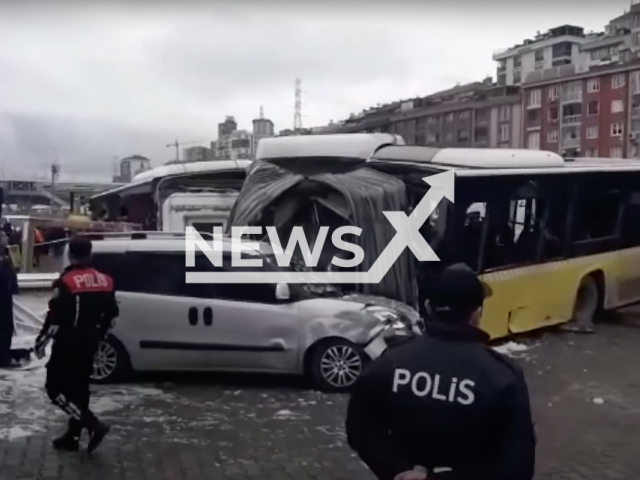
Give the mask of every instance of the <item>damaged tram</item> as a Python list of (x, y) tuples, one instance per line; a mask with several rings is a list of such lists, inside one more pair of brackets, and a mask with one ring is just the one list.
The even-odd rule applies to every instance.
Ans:
[[(331, 233), (341, 226), (354, 225), (363, 229), (359, 237), (344, 235), (343, 240), (360, 246), (364, 251), (364, 259), (359, 268), (363, 271), (367, 271), (394, 236), (395, 230), (383, 215), (382, 211), (406, 211), (408, 206), (407, 190), (402, 180), (367, 167), (366, 162), (380, 146), (403, 144), (399, 136), (383, 134), (363, 135), (344, 135), (291, 137), (261, 140), (254, 163), (248, 171), (247, 177), (229, 218), (227, 228), (228, 232), (234, 226), (275, 226), (283, 243), (290, 237), (293, 227), (301, 225), (313, 251), (321, 226), (329, 226), (330, 230), (322, 246), (322, 252), (314, 270), (324, 271), (337, 269), (331, 262), (334, 255), (351, 257), (349, 253), (336, 248), (331, 241)], [(413, 307), (417, 306), (416, 290), (405, 280), (414, 277), (412, 258), (408, 252), (404, 252), (379, 284), (343, 285), (336, 286), (346, 293), (350, 291), (382, 296), (403, 302)], [(305, 268), (294, 258), (293, 268)]]
[[(423, 177), (451, 170), (455, 173), (455, 204), (444, 198), (420, 231), (442, 261), (418, 263), (407, 248), (380, 284), (341, 285), (337, 288), (386, 296), (418, 308), (423, 302), (421, 291), (423, 273), (455, 263), (465, 263), (490, 285), (494, 294), (486, 301), (481, 327), (495, 338), (574, 320), (587, 326), (598, 313), (640, 301), (640, 235), (637, 228), (640, 217), (640, 162), (629, 160), (584, 159), (566, 160), (552, 152), (502, 149), (443, 149), (403, 145), (401, 137), (385, 134), (350, 134), (277, 138), (263, 140), (230, 217), (228, 226), (275, 225), (284, 244), (293, 226), (302, 225), (311, 243), (321, 224), (334, 229), (347, 224), (362, 228), (361, 236), (348, 240), (362, 247), (366, 258), (359, 268), (366, 272), (396, 233), (382, 212), (404, 210), (408, 215), (430, 188)], [(332, 269), (331, 259), (335, 255), (351, 255), (325, 241), (316, 270)]]
[(89, 203), (93, 220), (110, 221), (127, 221), (141, 224), (145, 231), (183, 231), (185, 226), (192, 226), (202, 232), (211, 232), (214, 226), (224, 226), (232, 204), (245, 179), (245, 173), (251, 162), (247, 160), (218, 160), (166, 165), (142, 172), (136, 175), (131, 183), (91, 197)]

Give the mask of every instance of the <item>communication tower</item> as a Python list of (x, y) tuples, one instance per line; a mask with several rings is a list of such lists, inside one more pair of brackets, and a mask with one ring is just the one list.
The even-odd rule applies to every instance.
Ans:
[(298, 77), (295, 82), (295, 105), (294, 124), (293, 126), (294, 132), (298, 133), (303, 129), (302, 120), (302, 111), (301, 113), (302, 108), (301, 95), (301, 81)]

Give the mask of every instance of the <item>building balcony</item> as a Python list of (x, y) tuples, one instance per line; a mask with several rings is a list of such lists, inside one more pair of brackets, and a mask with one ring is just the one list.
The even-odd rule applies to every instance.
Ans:
[(581, 138), (577, 136), (576, 137), (568, 136), (567, 136), (562, 138), (561, 143), (561, 148), (576, 148), (581, 146)]
[(552, 57), (554, 60), (558, 59), (567, 58), (571, 58), (573, 49), (571, 44), (565, 42), (561, 44), (557, 44), (552, 47)]
[(566, 104), (567, 103), (582, 103), (583, 99), (583, 95), (582, 92), (565, 92), (562, 98), (562, 103)]
[(563, 126), (566, 125), (573, 125), (580, 124), (581, 122), (582, 115), (570, 115), (562, 118), (562, 122)]
[(553, 53), (552, 60), (553, 61), (562, 61), (571, 60), (572, 58), (572, 53), (569, 51), (565, 51), (563, 52)]

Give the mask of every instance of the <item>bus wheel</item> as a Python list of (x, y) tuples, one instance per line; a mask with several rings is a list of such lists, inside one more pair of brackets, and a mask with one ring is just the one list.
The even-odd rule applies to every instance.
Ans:
[(573, 313), (573, 317), (569, 324), (568, 323), (564, 330), (581, 333), (594, 333), (593, 323), (600, 306), (600, 294), (598, 285), (593, 275), (590, 275), (583, 278), (578, 289), (575, 301)]

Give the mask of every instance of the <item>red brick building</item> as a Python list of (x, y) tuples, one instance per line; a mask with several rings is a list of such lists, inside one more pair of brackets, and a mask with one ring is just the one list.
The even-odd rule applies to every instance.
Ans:
[(523, 138), (525, 147), (552, 151), (569, 156), (628, 158), (639, 157), (637, 143), (640, 139), (640, 62), (621, 64), (602, 67), (592, 67), (587, 72), (566, 74), (566, 70), (554, 72), (544, 72), (540, 79), (523, 83)]
[(337, 133), (378, 132), (393, 133), (402, 136), (408, 145), (424, 145), (437, 147), (476, 148), (488, 147), (499, 148), (522, 148), (522, 103), (519, 87), (497, 85), (488, 80), (458, 86), (420, 98), (404, 100), (387, 105), (370, 109), (335, 126), (332, 131)]

